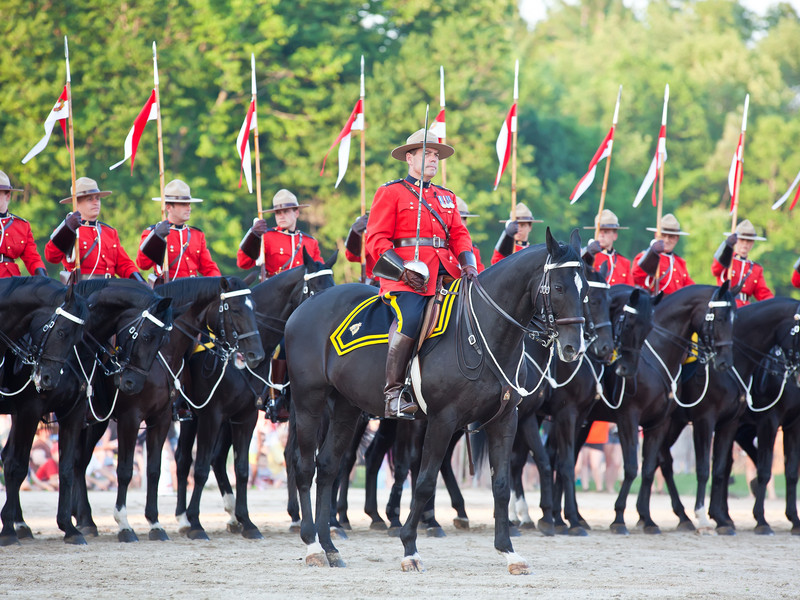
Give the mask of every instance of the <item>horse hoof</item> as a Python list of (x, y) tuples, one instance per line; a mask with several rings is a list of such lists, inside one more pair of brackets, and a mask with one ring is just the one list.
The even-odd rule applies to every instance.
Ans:
[(4, 535), (0, 536), (0, 547), (5, 547), (15, 545), (20, 545), (19, 540), (15, 534), (11, 535)]
[(683, 520), (685, 521), (680, 521), (676, 529), (677, 531), (684, 532), (694, 532), (696, 529), (693, 523), (688, 520)]
[(388, 528), (384, 521), (379, 519), (371, 522), (368, 529), (375, 531), (386, 531)]
[(658, 535), (662, 534), (660, 529), (657, 525), (653, 524), (654, 525), (646, 525), (643, 527), (643, 531), (645, 534), (654, 535)]
[(519, 527), (518, 526), (520, 525), (520, 520), (518, 519), (512, 519), (508, 522), (510, 522), (510, 525)]
[(568, 532), (568, 526), (565, 524), (556, 524), (558, 525), (554, 525), (553, 530), (555, 534), (562, 535), (566, 535)]
[(187, 533), (187, 537), (192, 540), (210, 540), (203, 528), (199, 528), (197, 529), (190, 529)]
[(33, 535), (31, 530), (29, 526), (25, 524), (21, 524), (16, 526), (15, 527), (16, 534), (19, 540), (29, 539), (33, 539)]
[(465, 530), (470, 530), (469, 518), (463, 518), (457, 517), (453, 519), (453, 524), (456, 529)]
[(138, 537), (132, 529), (123, 529), (118, 532), (118, 541), (122, 543), (130, 543), (139, 541)]
[(257, 528), (253, 527), (254, 528), (242, 528), (241, 534), (245, 539), (258, 540), (263, 539), (263, 536)]
[(169, 541), (169, 538), (165, 530), (159, 527), (160, 528), (154, 528), (149, 531), (148, 536), (149, 541)]
[(774, 531), (772, 530), (770, 526), (765, 524), (766, 525), (759, 525), (754, 528), (754, 533), (757, 535), (763, 535), (770, 536), (774, 535)]
[(580, 518), (578, 522), (580, 526), (586, 530), (587, 531), (591, 531), (591, 526), (582, 518)]
[(88, 545), (83, 535), (79, 533), (75, 533), (77, 534), (65, 535), (64, 540), (65, 544), (76, 545)]
[(338, 551), (328, 552), (327, 551), (326, 556), (328, 563), (331, 568), (345, 568), (346, 564), (341, 557)]
[(629, 531), (624, 523), (612, 523), (609, 529), (611, 533), (622, 535), (629, 535)]
[(536, 525), (531, 521), (524, 521), (520, 523), (518, 527), (522, 530), (536, 530)]
[(329, 566), (324, 552), (320, 552), (318, 553), (310, 554), (306, 556), (305, 560), (307, 567), (322, 567)]
[(421, 559), (417, 553), (413, 555), (404, 557), (401, 563), (401, 570), (404, 572), (425, 572), (425, 569), (422, 563)]
[(343, 520), (340, 519), (339, 523), (340, 523), (341, 528), (346, 531), (352, 531), (352, 527), (349, 521)]
[(529, 564), (523, 561), (524, 562), (520, 562), (508, 565), (508, 570), (509, 574), (514, 575), (528, 575), (532, 573), (531, 568)]
[(576, 526), (574, 527), (570, 527), (568, 531), (568, 536), (573, 537), (584, 537), (588, 536), (588, 532), (584, 528), (580, 526)]
[(400, 535), (401, 527), (390, 527), (387, 531), (387, 535), (390, 537), (399, 537)]
[(330, 527), (330, 535), (331, 539), (345, 540), (349, 540), (347, 533), (340, 527)]
[(301, 525), (300, 521), (292, 521), (289, 528), (289, 532), (292, 533), (299, 533), (301, 530)]
[(521, 533), (519, 529), (516, 525), (512, 524), (509, 524), (509, 536), (512, 537), (521, 537)]
[(555, 535), (555, 527), (553, 523), (545, 520), (544, 519), (540, 519), (537, 524), (538, 529), (543, 535), (547, 537), (551, 537)]
[(77, 527), (77, 528), (83, 536), (88, 537), (98, 537), (99, 535), (96, 525), (85, 525)]
[(796, 525), (792, 527), (791, 531), (791, 535), (796, 536), (800, 536), (800, 526)]
[(440, 538), (446, 537), (446, 534), (443, 529), (439, 526), (435, 527), (430, 527), (426, 528), (426, 533), (427, 537)]
[(238, 522), (234, 523), (227, 523), (226, 529), (230, 533), (234, 534), (238, 534), (243, 533), (243, 526)]
[(717, 535), (721, 535), (730, 536), (736, 535), (735, 528), (729, 525), (724, 525), (716, 528)]

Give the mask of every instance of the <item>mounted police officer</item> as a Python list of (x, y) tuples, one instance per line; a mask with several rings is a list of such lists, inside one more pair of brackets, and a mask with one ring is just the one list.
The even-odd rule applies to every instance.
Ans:
[(4, 172), (0, 171), (0, 278), (5, 277), (20, 276), (21, 273), (15, 259), (21, 259), (31, 275), (47, 276), (45, 266), (38, 252), (32, 233), (30, 225), (26, 220), (9, 212), (9, 205), (13, 192), (21, 192), (21, 189), (13, 188), (8, 177)]
[(530, 245), (528, 239), (531, 232), (533, 223), (542, 223), (543, 221), (534, 219), (530, 210), (524, 203), (516, 203), (514, 214), (511, 214), (509, 220), (505, 221), (506, 225), (498, 240), (491, 261), (491, 265), (495, 264), (504, 258), (529, 246)]
[[(164, 189), (167, 220), (147, 227), (142, 233), (140, 246), (137, 254), (136, 263), (140, 269), (145, 270), (153, 268), (156, 276), (162, 276), (165, 251), (167, 252), (169, 279), (200, 276), (221, 276), (221, 272), (212, 258), (207, 246), (204, 232), (196, 227), (187, 225), (191, 215), (193, 203), (202, 203), (202, 199), (192, 197), (189, 186), (178, 178), (169, 182)], [(160, 201), (161, 197), (154, 197), (152, 201)]]
[[(614, 243), (618, 238), (618, 231), (628, 227), (620, 227), (617, 216), (611, 211), (605, 208), (600, 215), (598, 225), (598, 240), (590, 240), (583, 257), (586, 262), (598, 271), (603, 264), (608, 263), (606, 279), (609, 285), (622, 284), (633, 285), (630, 260), (614, 249)], [(595, 227), (584, 227), (584, 229), (595, 229)]]
[[(685, 261), (673, 251), (681, 236), (690, 234), (681, 230), (680, 225), (675, 216), (670, 213), (663, 216), (661, 222), (661, 232), (651, 243), (648, 249), (639, 253), (635, 258), (632, 273), (634, 285), (654, 290), (654, 294), (663, 291), (665, 295), (672, 293), (683, 287), (695, 284), (689, 275)], [(656, 232), (656, 228), (647, 228), (648, 231)]]
[(711, 267), (711, 272), (716, 278), (719, 285), (729, 278), (733, 287), (741, 286), (741, 292), (736, 296), (737, 308), (747, 304), (753, 296), (759, 301), (771, 298), (775, 296), (765, 282), (762, 266), (747, 258), (748, 254), (756, 241), (765, 241), (766, 237), (758, 236), (754, 227), (750, 221), (745, 219), (739, 223), (734, 233), (724, 233), (727, 237), (720, 245), (715, 254)]
[[(121, 244), (116, 229), (98, 220), (101, 208), (101, 198), (109, 195), (113, 192), (99, 190), (96, 181), (87, 177), (82, 177), (76, 180), (75, 193), (77, 200), (77, 211), (69, 213), (59, 226), (55, 229), (45, 247), (45, 257), (48, 262), (61, 263), (69, 272), (75, 268), (74, 248), (76, 237), (79, 241), (81, 275), (82, 279), (119, 277), (133, 279), (145, 283), (143, 278)], [(72, 203), (72, 196), (60, 200), (61, 205)]]
[[(406, 143), (394, 149), (390, 156), (408, 164), (408, 177), (382, 185), (374, 196), (365, 238), (366, 250), (375, 262), (373, 272), (379, 279), (381, 298), (391, 309), (396, 318), (389, 331), (389, 344), (385, 372), (385, 418), (412, 418), (419, 406), (401, 396), (407, 367), (419, 335), (425, 306), (435, 293), (439, 275), (456, 278), (462, 275), (472, 278), (477, 276), (476, 263), (470, 236), (460, 217), (454, 192), (430, 183), (438, 170), (439, 161), (451, 156), (455, 150), (450, 146), (439, 143), (436, 135), (422, 129), (409, 136)], [(420, 189), (422, 193), (422, 207), (420, 207)], [(417, 231), (418, 211), (421, 215)], [(418, 261), (414, 252), (418, 246)]]

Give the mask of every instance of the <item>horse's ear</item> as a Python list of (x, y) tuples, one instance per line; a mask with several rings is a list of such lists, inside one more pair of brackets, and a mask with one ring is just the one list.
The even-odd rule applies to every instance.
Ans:
[(628, 303), (627, 304), (631, 305), (635, 305), (639, 303), (640, 289), (638, 288), (634, 288), (629, 297)]
[(156, 313), (162, 313), (166, 311), (171, 305), (173, 298), (169, 297), (165, 297), (160, 299), (155, 309)]
[(224, 292), (228, 291), (230, 288), (230, 283), (227, 278), (223, 276), (224, 277), (220, 277), (220, 289)]
[(256, 270), (249, 273), (247, 274), (243, 280), (246, 286), (249, 287), (254, 283), (259, 276), (259, 272)]
[(603, 263), (597, 271), (603, 278), (605, 280), (607, 279), (608, 269), (609, 264), (608, 261), (604, 261)]
[(579, 229), (575, 227), (572, 231), (570, 235), (570, 245), (575, 251), (580, 257), (581, 251), (581, 243)]
[(664, 295), (663, 291), (659, 291), (653, 298), (653, 302), (652, 303), (654, 307), (658, 305), (662, 299), (663, 299)]
[[(718, 293), (718, 297), (722, 296), (730, 289), (731, 293), (738, 294), (741, 289), (741, 286), (737, 286), (731, 287), (730, 284), (730, 280), (726, 279), (720, 287)], [(738, 288), (736, 292), (734, 292), (734, 288)]]
[(324, 264), (325, 269), (330, 269), (336, 263), (338, 256), (338, 249), (333, 252), (333, 253), (329, 258)]
[(305, 246), (302, 247), (303, 255), (303, 262), (307, 270), (308, 269), (314, 267), (315, 262), (308, 252)]
[(549, 225), (546, 229), (546, 245), (548, 252), (551, 257), (555, 255), (559, 249), (559, 244), (552, 235)]
[(65, 303), (69, 303), (72, 301), (74, 293), (74, 285), (67, 285), (66, 288), (65, 299)]

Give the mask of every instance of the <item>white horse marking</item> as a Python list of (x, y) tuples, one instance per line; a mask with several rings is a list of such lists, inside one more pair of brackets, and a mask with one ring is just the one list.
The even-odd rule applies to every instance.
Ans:
[(115, 507), (113, 511), (113, 515), (115, 520), (119, 526), (120, 530), (132, 530), (127, 518), (127, 511), (126, 506), (124, 506), (119, 510)]
[(187, 531), (192, 527), (185, 512), (175, 516), (178, 523), (179, 531), (181, 534)]

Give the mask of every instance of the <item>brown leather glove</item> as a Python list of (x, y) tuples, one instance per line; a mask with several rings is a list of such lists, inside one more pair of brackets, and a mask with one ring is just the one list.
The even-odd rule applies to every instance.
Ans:
[(259, 219), (254, 222), (252, 229), (253, 233), (260, 237), (268, 230), (268, 226), (266, 220), (262, 219)]
[(153, 229), (156, 235), (162, 240), (166, 241), (170, 229), (170, 225), (169, 221), (165, 220), (156, 224)]
[(424, 293), (427, 289), (427, 283), (422, 275), (413, 271), (406, 269), (404, 269), (401, 275), (401, 280), (418, 293)]
[(80, 225), (81, 221), (81, 215), (77, 210), (68, 214), (65, 219), (65, 223), (71, 232), (76, 232)]

